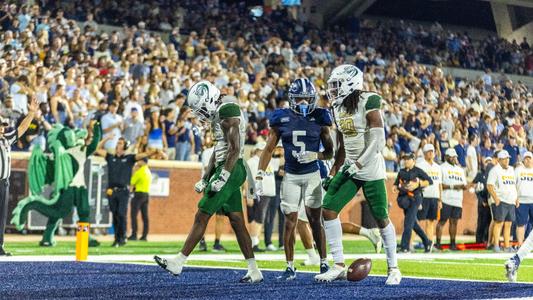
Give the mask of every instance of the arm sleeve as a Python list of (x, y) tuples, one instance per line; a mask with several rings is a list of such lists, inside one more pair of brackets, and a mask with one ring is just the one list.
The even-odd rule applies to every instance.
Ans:
[(282, 109), (276, 109), (269, 119), (269, 123), (271, 127), (280, 127), (281, 125), (281, 119), (282, 119), (284, 114)]
[(6, 134), (5, 133), (5, 137), (7, 140), (9, 145), (12, 145), (17, 142), (18, 138), (18, 132), (17, 130), (13, 130)]
[(381, 152), (385, 144), (385, 135), (384, 128), (380, 127), (370, 128), (368, 133), (369, 135), (369, 144), (365, 145), (366, 149), (362, 154), (357, 160), (363, 167), (371, 162), (376, 159), (376, 154)]
[(487, 182), (487, 186), (488, 184), (495, 185), (496, 185), (496, 181), (497, 177), (496, 170), (495, 168), (492, 168), (488, 175)]
[(428, 181), (430, 185), (433, 184), (433, 181), (429, 175), (423, 170), (419, 168), (418, 167), (419, 171), (419, 177), (420, 179)]
[(94, 126), (93, 133), (93, 137), (91, 143), (87, 146), (86, 155), (87, 156), (89, 156), (93, 154), (97, 147), (100, 141), (102, 136), (101, 129), (99, 124), (97, 124)]

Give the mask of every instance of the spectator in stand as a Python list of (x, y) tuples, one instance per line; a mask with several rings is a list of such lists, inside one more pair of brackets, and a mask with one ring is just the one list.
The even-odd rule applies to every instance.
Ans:
[(194, 141), (194, 137), (192, 131), (192, 123), (189, 121), (190, 109), (182, 107), (179, 114), (177, 124), (178, 129), (176, 141), (176, 160), (183, 161), (189, 161), (192, 149), (192, 145)]
[(139, 110), (135, 107), (131, 107), (131, 111), (128, 116), (124, 121), (124, 130), (123, 135), (130, 145), (135, 145), (140, 137), (144, 136), (144, 124), (141, 120)]
[(471, 182), (478, 173), (478, 156), (477, 151), (479, 144), (479, 139), (477, 135), (471, 135), (468, 139), (468, 144), (466, 152), (466, 170), (467, 182)]
[(464, 168), (468, 167), (467, 166), (466, 162), (467, 152), (466, 139), (464, 135), (459, 132), (458, 137), (458, 144), (454, 146), (455, 151), (457, 155), (457, 159), (459, 164)]
[(172, 158), (176, 157), (176, 136), (178, 129), (174, 122), (175, 118), (174, 113), (174, 109), (168, 108), (163, 111), (165, 134), (168, 148), (166, 154), (167, 152), (168, 157)]
[(508, 141), (505, 145), (503, 149), (510, 155), (510, 162), (509, 162), (511, 166), (516, 166), (517, 162), (518, 164), (518, 159), (520, 155), (520, 151), (518, 146), (517, 145), (516, 137), (512, 135), (510, 135)]
[(117, 113), (118, 106), (118, 102), (114, 101), (109, 105), (109, 109), (107, 113), (103, 115), (101, 120), (102, 128), (104, 134), (103, 138), (106, 139), (106, 143), (104, 145), (104, 149), (108, 152), (113, 153), (116, 147), (118, 140), (122, 137), (123, 121), (122, 117)]

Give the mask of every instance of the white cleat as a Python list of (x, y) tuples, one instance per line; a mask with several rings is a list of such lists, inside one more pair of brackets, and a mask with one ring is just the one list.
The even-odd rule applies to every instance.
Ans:
[(158, 256), (154, 256), (154, 259), (157, 264), (162, 268), (166, 270), (171, 274), (175, 276), (179, 276), (181, 274), (183, 267), (184, 263), (178, 258), (166, 259)]
[(320, 257), (317, 255), (316, 255), (312, 257), (308, 257), (302, 264), (304, 266), (316, 266), (320, 265)]
[(315, 281), (322, 282), (330, 282), (338, 280), (346, 280), (346, 271), (345, 267), (344, 267), (334, 264), (328, 271), (322, 274), (319, 274), (315, 276)]
[(242, 283), (259, 283), (263, 281), (263, 276), (260, 270), (258, 269), (254, 269), (256, 270), (249, 270), (243, 278), (241, 278), (239, 282)]
[(400, 268), (389, 268), (388, 272), (388, 276), (386, 281), (385, 284), (388, 285), (399, 285), (401, 281), (402, 277), (401, 273), (399, 269)]
[(514, 283), (517, 281), (517, 273), (519, 265), (519, 264), (516, 263), (515, 257), (513, 257), (506, 261), (505, 266), (506, 272), (506, 276), (509, 282)]
[(379, 229), (375, 228), (370, 230), (369, 231), (369, 238), (372, 243), (374, 246), (376, 253), (380, 253), (382, 249), (383, 244)]

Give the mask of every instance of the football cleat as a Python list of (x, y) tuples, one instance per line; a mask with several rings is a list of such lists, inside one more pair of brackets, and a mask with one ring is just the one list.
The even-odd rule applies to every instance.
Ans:
[(249, 270), (244, 277), (241, 278), (239, 282), (242, 283), (259, 283), (263, 281), (263, 276), (260, 270), (256, 269), (254, 270)]
[(287, 267), (285, 271), (282, 275), (277, 277), (278, 280), (285, 281), (290, 281), (295, 279), (296, 277), (296, 270), (295, 268), (293, 269), (289, 267)]
[(315, 281), (322, 282), (331, 282), (337, 280), (345, 280), (346, 278), (346, 272), (345, 267), (335, 264), (326, 272), (322, 274), (319, 274), (315, 276)]
[(269, 244), (266, 248), (267, 251), (277, 251), (278, 249), (277, 247), (272, 244)]
[(369, 238), (372, 243), (374, 246), (376, 253), (380, 253), (382, 249), (383, 244), (379, 229), (375, 228), (370, 230), (369, 231)]
[(399, 285), (401, 281), (402, 277), (400, 270), (396, 267), (397, 268), (389, 268), (388, 272), (388, 276), (387, 279), (385, 283), (387, 285)]
[(178, 258), (170, 259), (166, 259), (158, 256), (154, 256), (154, 259), (157, 264), (162, 268), (166, 270), (170, 273), (175, 276), (179, 276), (181, 274), (183, 267), (183, 262), (181, 262)]
[(514, 255), (513, 257), (508, 260), (505, 264), (506, 274), (508, 281), (513, 283), (516, 282), (517, 278), (517, 273), (520, 263), (520, 261), (517, 255)]

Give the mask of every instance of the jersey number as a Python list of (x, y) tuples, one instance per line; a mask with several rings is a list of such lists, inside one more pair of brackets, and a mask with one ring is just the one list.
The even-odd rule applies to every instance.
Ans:
[(294, 147), (298, 147), (299, 149), (298, 153), (296, 150), (293, 150), (292, 152), (293, 156), (295, 156), (299, 153), (305, 152), (306, 151), (306, 147), (305, 143), (298, 140), (300, 136), (301, 137), (305, 137), (306, 135), (306, 131), (293, 131), (292, 134), (293, 139), (293, 143)]

